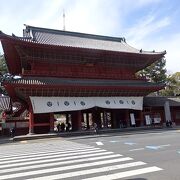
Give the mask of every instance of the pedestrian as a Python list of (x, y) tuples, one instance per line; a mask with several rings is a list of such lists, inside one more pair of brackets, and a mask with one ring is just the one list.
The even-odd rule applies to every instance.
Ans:
[(97, 134), (98, 132), (98, 128), (96, 123), (94, 121), (94, 126), (93, 124), (94, 128), (94, 130)]
[(57, 131), (60, 132), (60, 123), (58, 123), (57, 126)]
[(10, 129), (10, 136), (13, 138), (15, 135), (15, 127), (14, 127)]
[(65, 129), (65, 125), (63, 121), (61, 124), (61, 130), (63, 133)]
[(66, 130), (67, 132), (70, 131), (71, 125), (69, 121), (66, 125)]

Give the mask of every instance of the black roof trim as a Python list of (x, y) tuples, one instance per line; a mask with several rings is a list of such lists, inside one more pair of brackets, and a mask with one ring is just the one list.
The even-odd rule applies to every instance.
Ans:
[(50, 33), (62, 35), (74, 36), (84, 38), (94, 39), (101, 40), (113, 41), (118, 42), (126, 41), (124, 37), (113, 37), (100, 35), (90, 34), (83, 33), (77, 32), (68, 31), (58, 30), (45, 28), (37, 27), (26, 25), (24, 26), (26, 26), (26, 30), (38, 31)]

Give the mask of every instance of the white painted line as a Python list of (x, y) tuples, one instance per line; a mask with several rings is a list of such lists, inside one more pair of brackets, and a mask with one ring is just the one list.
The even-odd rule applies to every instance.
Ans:
[(35, 164), (28, 166), (19, 167), (15, 166), (14, 168), (8, 168), (7, 166), (7, 169), (3, 169), (1, 170), (0, 168), (0, 173), (11, 173), (16, 171), (29, 170), (33, 169), (49, 167), (50, 166), (54, 166), (65, 165), (74, 163), (87, 162), (107, 159), (114, 158), (118, 158), (122, 156), (123, 155), (116, 154), (110, 155), (113, 153), (111, 152), (107, 152), (102, 155), (104, 156), (90, 158), (86, 158), (75, 160), (63, 161), (59, 161), (50, 163), (38, 164), (37, 165)]
[(130, 145), (135, 145), (137, 143), (130, 142), (126, 142), (123, 144)]
[[(70, 158), (74, 156), (75, 155), (78, 155), (87, 154), (101, 152), (105, 152), (106, 150), (101, 149), (97, 150), (93, 149), (94, 150), (88, 150), (84, 152), (67, 153), (65, 154), (57, 154), (56, 152), (56, 155), (45, 156), (37, 157), (32, 157), (31, 159), (31, 157), (20, 159), (10, 160), (4, 161), (6, 160), (2, 161), (1, 160), (1, 164), (0, 169), (2, 165), (5, 164), (12, 163), (10, 164), (15, 163), (30, 161), (35, 161), (45, 159), (56, 158), (61, 157)], [(75, 156), (77, 157), (79, 156)]]
[[(62, 151), (62, 153), (65, 152), (70, 152), (74, 151), (76, 152), (78, 150), (82, 150), (82, 149), (86, 150), (93, 149), (98, 149), (100, 148), (95, 148), (92, 146), (93, 147), (88, 146), (86, 147), (80, 147), (76, 148), (78, 147), (75, 148), (71, 147), (73, 148), (68, 148), (60, 149), (54, 148), (54, 150), (50, 149), (52, 150), (48, 149), (46, 151), (43, 147), (43, 151), (39, 151), (38, 149), (38, 154), (54, 153), (55, 152), (61, 153)], [(28, 155), (30, 156), (31, 155), (35, 155), (37, 154), (37, 150), (35, 148), (35, 151), (25, 151), (23, 150), (21, 151), (17, 154), (11, 154), (13, 155), (9, 154), (10, 155), (6, 154), (8, 155), (3, 154), (1, 155), (0, 153), (1, 159), (5, 158), (16, 157)]]
[(124, 158), (121, 158), (106, 160), (95, 162), (90, 163), (86, 163), (74, 165), (58, 167), (54, 168), (39, 170), (32, 171), (19, 173), (11, 174), (13, 173), (6, 175), (1, 175), (0, 179), (3, 180), (5, 180), (9, 178), (18, 178), (27, 176), (43, 174), (44, 173), (49, 173), (58, 172), (66, 170), (70, 170), (79, 168), (83, 168), (88, 167), (107, 164), (121, 162), (130, 160), (134, 160), (132, 158), (128, 157)]
[[(75, 159), (76, 159), (80, 160), (78, 161), (81, 162), (81, 160), (85, 159), (89, 157), (101, 156), (102, 155), (113, 154), (113, 152), (93, 152), (95, 153), (82, 155), (77, 156), (65, 157), (58, 158), (46, 159), (41, 160), (24, 162), (18, 163), (13, 164), (11, 163), (4, 165), (0, 165), (0, 169), (5, 168), (10, 168), (19, 166), (20, 168), (20, 166), (33, 165), (43, 163), (48, 163), (53, 162), (60, 161), (63, 163), (61, 164), (66, 164), (67, 160), (70, 160), (71, 162)], [(79, 159), (82, 158), (84, 159)], [(120, 156), (122, 156), (121, 154)]]
[(167, 145), (159, 145), (159, 147), (167, 147), (171, 145), (169, 144), (165, 144)]
[(3, 159), (5, 161), (10, 160), (21, 159), (38, 157), (42, 157), (48, 155), (64, 154), (66, 154), (68, 156), (69, 153), (70, 155), (78, 152), (82, 152), (82, 153), (84, 152), (96, 150), (99, 150), (99, 148), (89, 148), (87, 149), (79, 149), (67, 151), (66, 150), (64, 151), (58, 151), (42, 153), (40, 154), (39, 152), (35, 154), (31, 155), (33, 154), (20, 155), (15, 157), (5, 158), (0, 158), (0, 162), (1, 160), (3, 163)]
[(138, 151), (146, 149), (144, 148), (138, 148), (136, 149), (132, 149), (128, 151)]
[(105, 145), (101, 142), (96, 142), (97, 145)]
[(101, 179), (106, 180), (111, 180), (123, 178), (133, 176), (147, 173), (159, 171), (164, 169), (161, 169), (161, 168), (155, 166), (144, 168), (133, 170), (123, 172), (117, 173), (106, 175), (95, 177), (83, 179), (86, 180), (103, 180)]
[(20, 141), (20, 143), (27, 143), (27, 141), (23, 140), (25, 141)]
[(138, 162), (128, 163), (124, 164), (109, 166), (104, 167), (100, 168), (96, 168), (92, 169), (84, 170), (73, 172), (60, 174), (58, 175), (52, 175), (43, 177), (33, 178), (33, 180), (46, 180), (46, 179), (50, 180), (54, 180), (59, 179), (59, 176), (62, 180), (62, 178), (66, 178), (78, 176), (86, 175), (103, 172), (111, 171), (121, 169), (132, 167), (139, 166), (147, 164), (145, 163), (140, 161)]

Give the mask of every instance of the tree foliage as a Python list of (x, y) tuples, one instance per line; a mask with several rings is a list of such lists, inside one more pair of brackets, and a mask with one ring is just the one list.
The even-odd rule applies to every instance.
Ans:
[(166, 87), (165, 89), (161, 91), (161, 94), (165, 96), (180, 96), (180, 72), (177, 72), (173, 74), (168, 76), (167, 79), (166, 83)]
[(166, 83), (167, 76), (166, 73), (167, 71), (165, 67), (166, 63), (166, 62), (165, 58), (163, 58), (159, 60), (152, 64), (146, 68), (138, 72), (138, 75), (141, 76), (146, 77), (150, 82), (161, 83)]
[(7, 73), (8, 73), (7, 65), (6, 64), (5, 59), (3, 55), (0, 55), (0, 71), (1, 75), (3, 75)]
[(9, 75), (7, 67), (4, 56), (0, 54), (0, 94), (6, 94), (7, 96), (7, 93), (3, 86), (2, 87), (2, 83), (5, 79), (9, 78), (10, 74)]

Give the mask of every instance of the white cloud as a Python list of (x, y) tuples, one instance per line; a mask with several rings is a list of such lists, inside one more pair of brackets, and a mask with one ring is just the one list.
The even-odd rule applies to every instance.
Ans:
[(163, 17), (163, 18), (158, 20), (158, 19), (155, 14), (150, 14), (144, 18), (144, 17), (137, 22), (134, 26), (126, 30), (127, 32), (126, 34), (128, 39), (134, 44), (139, 42), (141, 44), (147, 38), (151, 36), (155, 36), (153, 35), (158, 32), (167, 26), (169, 26), (171, 22), (170, 19), (170, 17)]

